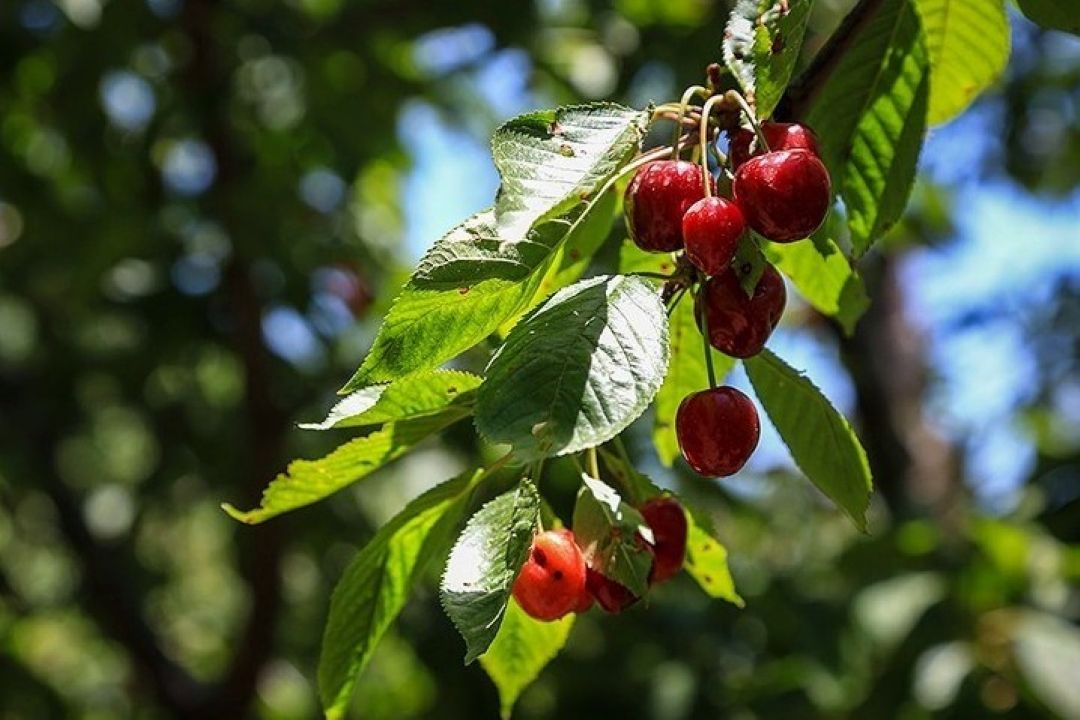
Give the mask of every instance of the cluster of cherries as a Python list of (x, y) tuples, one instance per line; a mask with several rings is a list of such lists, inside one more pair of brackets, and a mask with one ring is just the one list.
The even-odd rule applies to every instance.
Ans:
[[(528, 557), (513, 585), (512, 593), (521, 608), (531, 617), (544, 621), (554, 621), (572, 612), (581, 613), (590, 609), (594, 601), (608, 613), (619, 613), (639, 600), (628, 588), (591, 567), (571, 530), (559, 529), (542, 532), (534, 537)], [(667, 581), (681, 570), (685, 556), (687, 537), (687, 520), (682, 506), (671, 497), (661, 497), (645, 503), (639, 510), (654, 535), (651, 543), (639, 534), (634, 538), (653, 556), (648, 580), (650, 586)]]
[[(656, 161), (642, 166), (629, 184), (624, 201), (629, 235), (641, 249), (652, 252), (684, 252), (691, 264), (705, 277), (696, 296), (695, 313), (698, 325), (713, 347), (733, 358), (747, 358), (759, 353), (780, 319), (786, 303), (786, 289), (780, 274), (767, 262), (752, 294), (745, 291), (740, 278), (748, 271), (732, 264), (747, 227), (774, 243), (789, 243), (809, 237), (823, 223), (831, 203), (829, 173), (820, 159), (814, 134), (804, 125), (792, 123), (762, 123), (759, 134), (743, 127), (729, 133), (729, 162), (734, 174), (730, 184), (730, 198), (716, 195), (716, 182), (708, 171), (691, 162), (676, 159)], [(733, 387), (713, 387), (686, 397), (676, 413), (676, 431), (681, 451), (688, 464), (700, 475), (718, 477), (732, 475), (743, 466), (758, 444), (760, 429), (756, 408), (747, 396)]]

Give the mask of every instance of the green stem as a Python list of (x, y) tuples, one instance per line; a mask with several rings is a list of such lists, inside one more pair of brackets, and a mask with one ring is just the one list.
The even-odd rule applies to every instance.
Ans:
[(666, 312), (669, 317), (674, 311), (677, 306), (687, 292), (687, 288), (683, 288), (677, 291), (668, 307)]
[(696, 95), (701, 95), (708, 97), (708, 90), (700, 86), (691, 86), (685, 90), (680, 100), (678, 115), (675, 121), (675, 132), (672, 145), (672, 159), (677, 160), (679, 156), (680, 146), (680, 140), (682, 125), (682, 119), (685, 115), (690, 100)]
[(701, 316), (701, 332), (703, 339), (703, 348), (709, 384), (710, 389), (717, 386), (716, 376), (714, 367), (709, 333), (708, 314), (706, 308), (707, 304), (701, 296), (705, 291), (705, 285), (703, 282), (698, 290), (700, 300)]
[[(705, 103), (702, 110), (702, 117), (699, 124), (700, 140), (699, 148), (705, 149), (709, 147), (709, 122), (714, 105), (723, 100), (723, 96), (712, 96)], [(712, 179), (708, 165), (708, 153), (703, 151), (701, 161), (702, 175), (705, 197), (712, 197)]]
[(666, 274), (646, 271), (636, 271), (626, 274), (633, 276), (662, 280), (670, 280), (675, 276)]
[(729, 90), (727, 94), (733, 97), (747, 117), (756, 135), (762, 151), (769, 152), (770, 148), (753, 109), (746, 100), (744, 96), (737, 91), (733, 90)]
[(595, 447), (587, 449), (586, 457), (588, 465), (588, 472), (595, 480), (600, 478), (599, 466), (598, 462), (597, 451)]

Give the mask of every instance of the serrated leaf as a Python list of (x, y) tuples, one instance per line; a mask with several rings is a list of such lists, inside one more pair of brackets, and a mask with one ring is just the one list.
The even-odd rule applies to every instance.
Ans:
[(227, 503), (221, 507), (235, 519), (248, 524), (258, 524), (278, 515), (316, 502), (366, 477), (379, 468), (402, 455), (423, 439), (468, 416), (468, 408), (451, 408), (438, 414), (391, 424), (366, 436), (352, 440), (340, 446), (328, 455), (316, 460), (296, 460), (290, 463), (286, 471), (271, 482), (263, 493), (259, 508), (242, 512)]
[(748, 101), (755, 105), (759, 117), (766, 118), (771, 114), (784, 93), (798, 60), (813, 0), (738, 0), (731, 14), (725, 29), (723, 47), (724, 61), (739, 83)]
[[(675, 417), (679, 406), (688, 395), (706, 389), (709, 384), (705, 358), (705, 344), (695, 322), (693, 298), (688, 295), (683, 297), (669, 317), (669, 360), (668, 371), (654, 403), (654, 414), (653, 441), (661, 462), (670, 468), (680, 452), (675, 432)], [(721, 382), (734, 366), (734, 359), (711, 349), (717, 381)]]
[(550, 263), (533, 296), (522, 305), (520, 311), (502, 325), (501, 334), (506, 335), (520, 317), (558, 290), (578, 280), (589, 264), (593, 256), (607, 238), (612, 222), (616, 200), (614, 192), (610, 191), (604, 193), (596, 202), (584, 207), (584, 211), (571, 216), (572, 225), (564, 240), (553, 255)]
[[(1004, 0), (914, 0), (923, 25), (931, 68), (928, 122), (932, 125), (940, 124), (958, 115), (984, 90), (997, 80), (1004, 70), (1009, 57), (1010, 31)], [(1073, 8), (1075, 17), (1079, 8)]]
[(833, 240), (823, 233), (812, 242), (808, 241), (786, 244), (770, 243), (765, 246), (764, 251), (767, 259), (788, 277), (802, 296), (809, 304), (822, 313), (837, 320), (848, 336), (853, 332), (855, 324), (869, 306), (869, 300), (861, 278)]
[(442, 412), (452, 407), (467, 409), (472, 403), (475, 389), (483, 379), (466, 371), (432, 370), (406, 376), (389, 384), (368, 386), (345, 397), (333, 407), (324, 421), (317, 423), (307, 423), (300, 426), (305, 429), (322, 430), (334, 428), (365, 427), (426, 416)]
[(487, 210), (467, 220), (438, 241), (422, 260), (417, 271), (394, 301), (364, 362), (342, 391), (351, 393), (373, 383), (382, 383), (422, 370), (436, 367), (487, 338), (531, 295), (540, 277), (535, 271), (546, 262), (547, 254), (554, 243), (551, 232), (538, 233), (535, 241), (504, 243), (494, 232), (494, 210)]
[(327, 718), (337, 718), (343, 715), (358, 676), (364, 669), (378, 644), (407, 601), (410, 590), (431, 559), (439, 554), (449, 543), (450, 530), (458, 524), (471, 482), (483, 471), (471, 471), (439, 485), (412, 501), (396, 516), (378, 531), (372, 540), (358, 552), (338, 582), (331, 599), (329, 615), (324, 631), (318, 674), (319, 693)]
[(470, 663), (486, 651), (498, 632), (514, 580), (526, 558), (539, 517), (541, 500), (530, 480), (523, 479), (515, 489), (501, 495), (487, 504), (469, 520), (451, 552), (440, 588), (440, 597), (444, 608), (466, 643), (465, 663)]
[(866, 531), (866, 513), (872, 489), (871, 474), (865, 452), (849, 423), (831, 404), (812, 382), (765, 348), (759, 355), (743, 362), (748, 376), (760, 402), (788, 448), (797, 466), (819, 489), (849, 515), (860, 530)]
[(492, 155), (502, 180), (496, 203), (497, 228), (500, 236), (511, 240), (523, 237), (539, 221), (559, 217), (594, 194), (630, 160), (639, 149), (648, 119), (648, 113), (613, 104), (601, 103), (566, 107), (525, 114), (508, 121), (496, 131), (492, 144)]
[(696, 522), (692, 513), (688, 513), (688, 525), (687, 548), (684, 568), (710, 597), (722, 599), (742, 608), (746, 604), (736, 591), (733, 579), (728, 566), (726, 548)]
[(643, 543), (637, 539), (638, 533), (652, 542), (651, 531), (639, 511), (622, 500), (615, 490), (603, 482), (585, 475), (578, 494), (573, 515), (572, 526), (575, 538), (591, 568), (623, 585), (639, 598), (648, 591), (648, 577), (652, 562), (651, 555)]
[(645, 410), (660, 387), (667, 365), (667, 319), (656, 290), (642, 278), (619, 276), (597, 276), (560, 290), (517, 324), (490, 363), (477, 395), (476, 426), (492, 442), (511, 444), (519, 458), (532, 459), (564, 454), (601, 444), (618, 434)]
[(1080, 35), (1080, 14), (1077, 10), (1074, 0), (1017, 0), (1020, 9), (1027, 18), (1044, 28), (1064, 31), (1076, 35)]
[(536, 678), (547, 664), (555, 657), (565, 644), (576, 616), (571, 614), (552, 622), (542, 622), (529, 617), (511, 597), (500, 629), (489, 649), (479, 658), (481, 665), (495, 684), (499, 693), (501, 715), (505, 720), (509, 720), (514, 705), (521, 694)]
[(416, 272), (392, 305), (367, 357), (342, 392), (352, 392), (370, 384), (386, 382), (419, 370), (436, 367), (481, 342), (528, 305), (564, 239), (601, 195), (602, 191), (639, 149), (648, 113), (607, 103), (532, 113), (516, 118), (497, 130), (491, 147), (503, 181), (494, 207), (465, 221), (437, 242), (420, 263)]
[(843, 196), (848, 212), (851, 240), (857, 256), (862, 254), (901, 217), (910, 194), (925, 132), (929, 94), (929, 58), (918, 16), (910, 0), (885, 0), (874, 8), (867, 21), (853, 28), (850, 42), (813, 97), (803, 120), (817, 132), (822, 154), (832, 176), (834, 188)]

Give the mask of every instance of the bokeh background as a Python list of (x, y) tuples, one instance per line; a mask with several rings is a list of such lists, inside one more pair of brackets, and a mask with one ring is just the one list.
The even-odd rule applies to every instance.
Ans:
[[(247, 507), (290, 458), (322, 454), (345, 437), (303, 433), (294, 424), (319, 417), (361, 358), (410, 264), (446, 229), (490, 201), (498, 184), (486, 143), (496, 124), (520, 111), (592, 98), (641, 104), (672, 99), (716, 58), (728, 6), (719, 0), (536, 0), (532, 2), (369, 0), (4, 0), (0, 5), (0, 718), (317, 718), (314, 673), (329, 592), (353, 552), (412, 495), (462, 469), (482, 452), (467, 424), (329, 501), (253, 528), (236, 525), (218, 507), (223, 500)], [(799, 302), (792, 302), (773, 347), (794, 365), (805, 369), (859, 426), (879, 484), (870, 536), (860, 536), (799, 477), (773, 433), (741, 476), (719, 484), (659, 468), (648, 444), (648, 417), (634, 429), (632, 448), (644, 469), (715, 514), (746, 609), (709, 601), (684, 577), (658, 590), (646, 611), (581, 618), (564, 653), (520, 700), (517, 718), (784, 719), (1080, 718), (1080, 38), (1040, 30), (1012, 12), (1014, 54), (1002, 82), (953, 123), (931, 131), (909, 215), (861, 266), (875, 302), (851, 339)], [(361, 682), (353, 707), (355, 718), (483, 718), (497, 715), (496, 693), (478, 666), (462, 666), (462, 646), (427, 584), (408, 607)], [(804, 53), (812, 55), (851, 3), (818, 0)], [(623, 235), (615, 227), (604, 266)]]

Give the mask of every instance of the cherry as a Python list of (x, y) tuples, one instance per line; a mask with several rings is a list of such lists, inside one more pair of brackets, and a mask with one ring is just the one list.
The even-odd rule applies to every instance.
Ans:
[(700, 167), (694, 163), (678, 160), (666, 160), (648, 163), (638, 170), (628, 186), (625, 197), (624, 208), (630, 237), (641, 249), (652, 252), (672, 252), (683, 248), (682, 218), (689, 207), (705, 195)]
[(699, 474), (710, 477), (725, 477), (733, 474), (742, 468), (756, 447), (759, 439), (760, 429), (758, 414), (751, 400), (736, 388), (724, 386), (703, 391), (687, 396), (681, 403), (676, 416), (676, 433), (683, 456), (689, 465)]
[(628, 588), (617, 582), (588, 567), (586, 575), (586, 585), (589, 592), (603, 610), (609, 613), (618, 614), (638, 601), (640, 598), (634, 595)]
[(696, 318), (700, 329), (706, 320), (710, 344), (722, 352), (735, 358), (749, 358), (759, 353), (781, 318), (786, 302), (786, 289), (782, 278), (772, 265), (767, 263), (751, 297), (747, 296), (734, 269), (730, 268), (723, 273), (707, 280), (696, 304)]
[(652, 499), (640, 508), (640, 512), (653, 532), (654, 542), (652, 549), (654, 558), (649, 580), (651, 584), (662, 583), (674, 576), (681, 570), (684, 561), (687, 541), (687, 521), (685, 512), (677, 501), (669, 497)]
[(562, 529), (540, 533), (534, 539), (527, 559), (513, 585), (512, 592), (519, 605), (528, 615), (539, 620), (548, 621), (556, 620), (575, 610), (585, 589), (586, 573), (585, 560), (570, 531)]
[[(812, 130), (807, 126), (797, 123), (776, 123), (766, 122), (760, 126), (771, 151), (794, 149), (805, 149), (819, 156), (817, 139)], [(756, 152), (750, 152), (757, 135), (750, 129), (740, 128), (730, 135), (729, 154), (733, 169), (736, 169), (752, 157), (762, 153), (763, 149), (757, 148)]]
[(695, 266), (708, 275), (721, 274), (731, 262), (746, 225), (742, 212), (736, 204), (722, 197), (712, 196), (697, 201), (687, 210), (682, 219), (682, 230), (687, 256)]
[(799, 240), (807, 237), (820, 227), (828, 212), (830, 204), (830, 179), (827, 169), (817, 156), (807, 150), (795, 149), (770, 152), (748, 159), (736, 172), (732, 187), (733, 197), (745, 216), (748, 225), (766, 238), (781, 243)]

